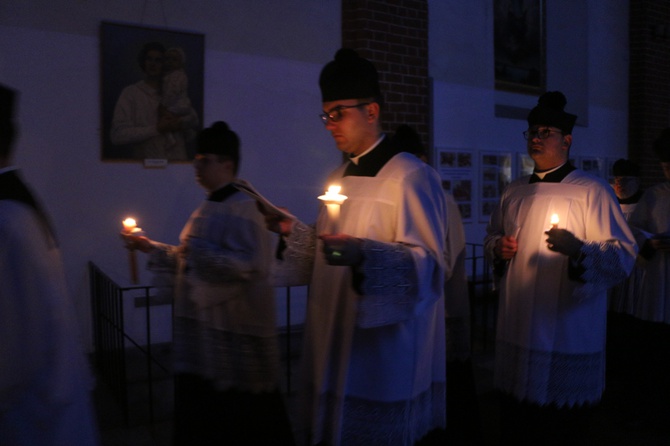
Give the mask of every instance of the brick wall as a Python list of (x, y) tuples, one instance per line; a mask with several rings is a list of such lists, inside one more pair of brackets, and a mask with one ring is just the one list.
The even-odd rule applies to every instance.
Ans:
[(644, 188), (664, 180), (658, 161), (651, 148), (653, 143), (663, 128), (670, 126), (670, 3), (666, 0), (630, 0), (630, 66), (629, 107), (629, 157), (640, 164)]
[(428, 49), (428, 7), (427, 0), (342, 0), (342, 46), (356, 49), (360, 55), (374, 62), (380, 75), (381, 87), (385, 102), (382, 112), (382, 120), (384, 131), (392, 133), (399, 124), (406, 124), (413, 126), (421, 135), (425, 146), (429, 148), (430, 123), (429, 114)]

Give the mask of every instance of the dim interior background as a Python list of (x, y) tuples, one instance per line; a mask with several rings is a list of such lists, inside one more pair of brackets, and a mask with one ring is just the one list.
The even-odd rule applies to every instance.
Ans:
[[(189, 163), (174, 163), (162, 168), (146, 168), (139, 162), (110, 162), (101, 160), (100, 23), (107, 21), (205, 34), (204, 97), (203, 124), (225, 119), (242, 139), (242, 162), (240, 174), (276, 204), (285, 206), (306, 222), (313, 221), (326, 174), (342, 159), (319, 119), (320, 99), (317, 83), (319, 71), (341, 45), (341, 2), (332, 0), (256, 0), (134, 1), (66, 0), (56, 3), (43, 0), (4, 0), (0, 6), (0, 81), (21, 91), (17, 121), (20, 129), (15, 161), (44, 202), (58, 233), (70, 291), (74, 297), (87, 346), (92, 349), (91, 316), (87, 263), (92, 261), (122, 285), (129, 283), (128, 258), (118, 236), (122, 219), (131, 214), (151, 238), (176, 244), (181, 227), (203, 196)], [(513, 113), (533, 107), (538, 96), (494, 89), (493, 4), (490, 0), (458, 2), (429, 1), (429, 73), (431, 84), (431, 147), (436, 166), (445, 175), (470, 180), (470, 216), (465, 225), (468, 242), (480, 243), (484, 233), (487, 195), (491, 195), (498, 167), (487, 164), (493, 159), (509, 159), (509, 176), (518, 176), (525, 147), (521, 134), (527, 124)], [(605, 162), (628, 155), (628, 0), (546, 0), (546, 83), (550, 90), (563, 90), (569, 100), (566, 110), (579, 115), (572, 155), (577, 160)], [(455, 171), (438, 164), (442, 153), (469, 153), (471, 166)], [(296, 296), (293, 323), (301, 323), (300, 296)], [(141, 283), (150, 283), (150, 275), (142, 268), (144, 257), (139, 256)], [(128, 327), (143, 316), (129, 312)], [(286, 315), (278, 314), (280, 326)]]

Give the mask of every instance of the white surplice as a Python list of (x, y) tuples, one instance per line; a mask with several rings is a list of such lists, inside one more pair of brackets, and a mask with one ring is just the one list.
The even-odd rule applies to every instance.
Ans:
[(322, 250), (322, 244), (314, 237), (330, 228), (325, 205), (321, 209), (315, 229), (298, 222), (287, 242), (286, 261), (305, 260), (313, 263), (302, 361), (309, 435), (312, 445), (322, 441), (330, 445), (373, 445), (378, 444), (411, 445), (432, 429), (445, 427), (445, 354), (443, 289), (446, 207), (439, 177), (433, 169), (412, 155), (402, 153), (391, 158), (375, 176), (343, 176), (346, 163), (333, 173), (326, 184), (339, 184), (348, 198), (341, 206), (338, 232), (361, 238), (364, 260), (357, 268), (327, 265)]
[[(491, 259), (496, 240), (503, 236), (517, 233), (518, 251), (508, 265), (500, 283), (500, 296), (496, 349), (495, 386), (519, 399), (542, 405), (553, 403), (560, 407), (595, 402), (600, 399), (604, 386), (607, 289), (625, 278), (632, 269), (636, 254), (636, 244), (610, 186), (602, 180), (582, 171), (574, 170), (559, 183), (529, 183), (528, 175), (516, 180), (506, 188), (488, 226), (485, 247)], [(552, 213), (559, 216), (558, 228), (565, 228), (585, 243), (581, 250), (582, 258), (575, 270), (581, 269), (580, 281), (569, 278), (569, 257), (548, 249), (546, 241)]]
[(74, 307), (68, 295), (59, 251), (34, 210), (25, 204), (14, 200), (0, 200), (0, 444), (22, 446), (98, 445), (98, 434), (90, 394), (93, 382), (80, 339)]
[[(651, 257), (642, 262), (644, 274), (642, 281), (642, 288), (639, 294), (632, 314), (637, 318), (648, 321), (670, 324), (670, 253), (657, 251)], [(640, 247), (648, 238), (656, 236), (670, 237), (670, 182), (664, 182), (645, 191), (630, 219), (630, 225), (637, 230), (636, 234)]]
[(236, 192), (221, 202), (205, 201), (194, 211), (181, 232), (179, 246), (157, 243), (149, 258), (149, 269), (158, 274), (176, 275), (174, 311), (174, 372), (194, 374), (211, 382), (219, 391), (234, 389), (250, 392), (266, 392), (276, 390), (279, 380), (279, 355), (277, 338), (274, 290), (269, 282), (270, 267), (273, 254), (271, 248), (272, 238), (254, 200), (241, 192)]

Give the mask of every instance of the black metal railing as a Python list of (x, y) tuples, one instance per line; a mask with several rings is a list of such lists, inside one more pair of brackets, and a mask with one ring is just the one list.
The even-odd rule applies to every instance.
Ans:
[[(130, 423), (130, 413), (128, 363), (129, 349), (134, 349), (139, 355), (146, 368), (145, 376), (149, 422), (153, 424), (155, 420), (154, 393), (155, 379), (154, 366), (165, 375), (170, 375), (170, 365), (166, 363), (164, 355), (156, 355), (152, 349), (152, 311), (155, 289), (151, 286), (139, 286), (121, 287), (98, 267), (93, 262), (89, 262), (89, 278), (93, 319), (94, 361), (98, 374), (107, 384), (121, 407), (126, 425)], [(281, 334), (285, 339), (285, 387), (287, 392), (291, 392), (292, 361), (297, 353), (293, 343), (291, 314), (292, 300), (292, 287), (285, 287), (286, 315), (286, 330)], [(139, 301), (143, 303), (146, 334), (143, 342), (133, 337), (126, 328), (124, 318), (124, 308), (129, 298), (134, 302)], [(162, 303), (171, 305), (171, 301)]]
[[(151, 303), (152, 286), (142, 286), (120, 287), (93, 263), (89, 261), (89, 277), (93, 318), (94, 362), (99, 375), (108, 385), (121, 405), (126, 424), (129, 423), (128, 376), (126, 356), (128, 346), (134, 348), (141, 353), (146, 365), (146, 389), (148, 393), (149, 415), (150, 422), (154, 423), (154, 366), (169, 374), (168, 366), (160, 362), (152, 352)], [(127, 333), (124, 320), (124, 304), (129, 297), (144, 299), (146, 342), (142, 344)]]
[(486, 350), (492, 348), (495, 330), (498, 300), (498, 293), (494, 278), (492, 266), (484, 254), (483, 244), (467, 243), (466, 266), (468, 270), (468, 282), (470, 303), (471, 325), (471, 342), (473, 350), (477, 349)]

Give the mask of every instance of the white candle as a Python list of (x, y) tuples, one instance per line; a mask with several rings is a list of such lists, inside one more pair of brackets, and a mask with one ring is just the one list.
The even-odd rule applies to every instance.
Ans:
[[(135, 249), (131, 248), (129, 251), (129, 262), (131, 281), (132, 284), (138, 284), (138, 275), (136, 254)], [(135, 219), (129, 217), (122, 221), (124, 229), (124, 234), (136, 234), (141, 232), (141, 228), (137, 228), (137, 224)]]
[(552, 214), (550, 221), (550, 222), (552, 229), (556, 229), (558, 227), (559, 219), (558, 214)]
[(332, 234), (338, 233), (339, 229), (338, 224), (341, 204), (349, 197), (341, 194), (340, 195), (341, 187), (336, 185), (331, 185), (324, 195), (319, 196), (318, 199), (324, 201), (327, 208), (329, 232)]

